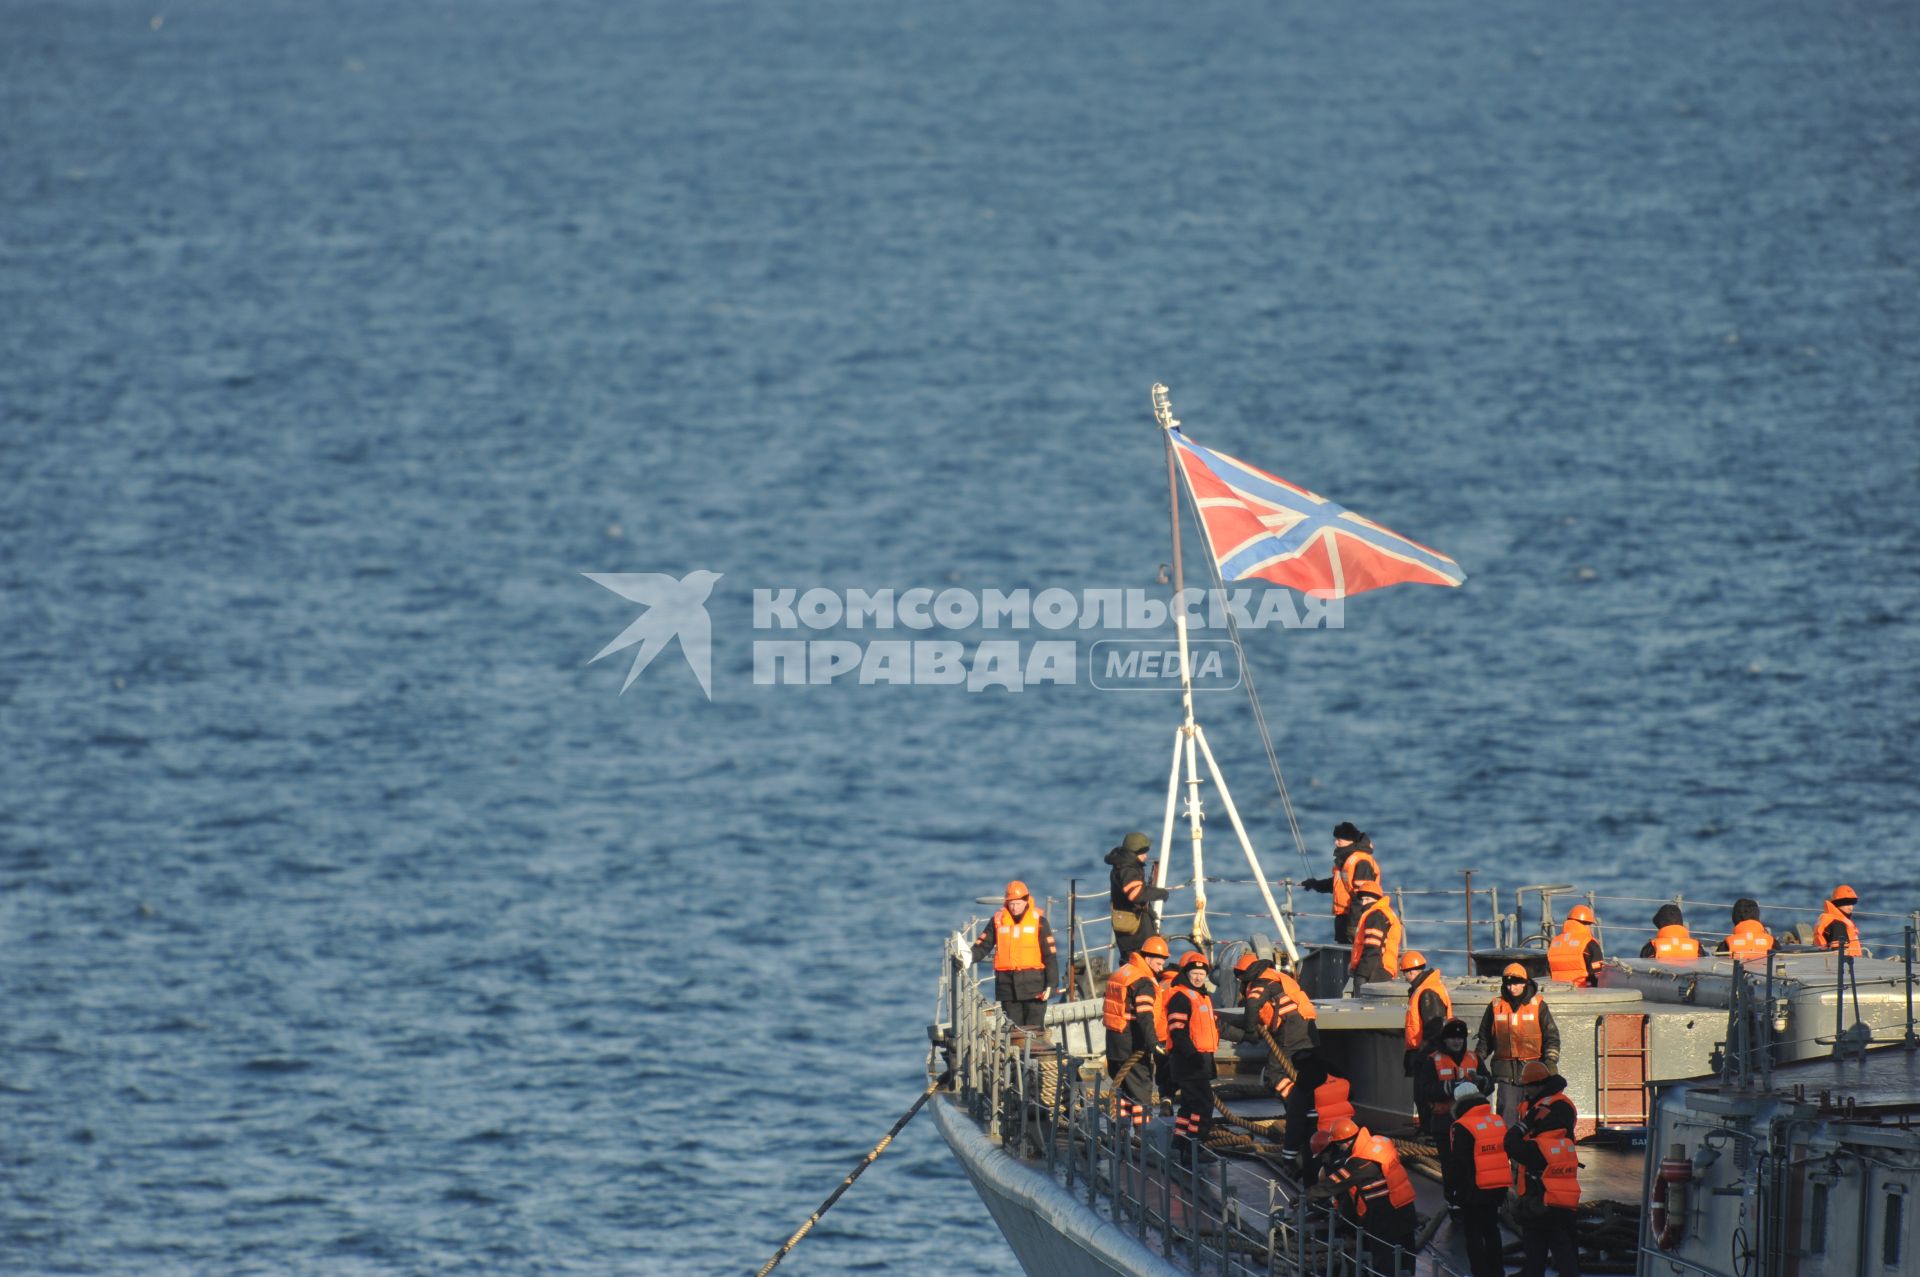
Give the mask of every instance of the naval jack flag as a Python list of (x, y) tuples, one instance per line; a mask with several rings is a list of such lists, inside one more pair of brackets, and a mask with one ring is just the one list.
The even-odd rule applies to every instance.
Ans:
[(1466, 576), (1454, 560), (1317, 495), (1237, 459), (1200, 447), (1175, 427), (1168, 432), (1221, 578), (1228, 581), (1257, 577), (1317, 597), (1334, 599), (1403, 582), (1458, 587)]

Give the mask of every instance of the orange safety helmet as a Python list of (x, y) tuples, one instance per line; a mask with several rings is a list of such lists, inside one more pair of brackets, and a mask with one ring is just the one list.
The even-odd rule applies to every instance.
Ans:
[(1539, 1060), (1528, 1060), (1521, 1070), (1520, 1079), (1521, 1085), (1529, 1085), (1544, 1082), (1553, 1074), (1546, 1064)]
[(1508, 964), (1503, 970), (1503, 981), (1515, 979), (1528, 980), (1532, 978), (1527, 969), (1523, 964), (1516, 962)]
[(1211, 964), (1203, 952), (1196, 950), (1185, 953), (1179, 963), (1179, 970), (1184, 971), (1188, 968), (1196, 965), (1206, 967), (1210, 972)]
[(1257, 955), (1251, 950), (1246, 950), (1236, 961), (1233, 968), (1235, 975), (1241, 975), (1258, 960)]
[(1418, 951), (1408, 950), (1400, 956), (1399, 973), (1405, 974), (1428, 966), (1425, 956)]
[(1851, 902), (1857, 902), (1859, 898), (1858, 894), (1848, 885), (1843, 884), (1835, 888), (1829, 899), (1836, 905)]
[(1164, 959), (1170, 956), (1170, 951), (1166, 940), (1160, 936), (1156, 935), (1147, 938), (1142, 944), (1139, 951), (1149, 956), (1158, 956)]
[(1017, 899), (1026, 899), (1031, 900), (1031, 894), (1026, 884), (1019, 880), (1014, 880), (1007, 883), (1005, 891), (1005, 900), (1010, 901)]
[(1356, 895), (1363, 894), (1369, 894), (1379, 897), (1383, 895), (1378, 879), (1370, 878), (1364, 878), (1354, 881), (1352, 888), (1352, 894)]
[(1350, 1118), (1340, 1118), (1335, 1121), (1328, 1133), (1330, 1144), (1347, 1142), (1355, 1139), (1359, 1133), (1359, 1126)]
[(1584, 903), (1573, 907), (1567, 915), (1568, 920), (1594, 926), (1597, 920), (1593, 910)]
[(1310, 1139), (1309, 1146), (1310, 1151), (1315, 1157), (1323, 1154), (1331, 1141), (1330, 1132), (1317, 1130)]

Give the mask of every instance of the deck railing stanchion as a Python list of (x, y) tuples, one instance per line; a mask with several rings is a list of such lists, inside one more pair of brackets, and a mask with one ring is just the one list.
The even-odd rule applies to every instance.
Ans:
[(1076, 966), (1077, 900), (1077, 878), (1070, 878), (1068, 898), (1068, 930), (1069, 952), (1068, 957), (1065, 1002), (1071, 1002), (1078, 999), (1078, 978)]
[(1465, 881), (1464, 898), (1464, 921), (1465, 931), (1464, 974), (1468, 976), (1473, 975), (1473, 870), (1461, 870)]
[(1904, 928), (1903, 943), (1903, 958), (1905, 989), (1905, 1009), (1906, 1023), (1903, 1044), (1906, 1050), (1912, 1051), (1916, 1044), (1914, 1024), (1913, 970), (1916, 928), (1911, 923)]

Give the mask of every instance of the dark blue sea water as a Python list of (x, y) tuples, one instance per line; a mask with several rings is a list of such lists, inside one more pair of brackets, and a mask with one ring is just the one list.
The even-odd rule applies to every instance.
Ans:
[[(36, 1274), (468, 1274), (752, 1272), (916, 1094), (940, 935), (1013, 874), (1056, 896), (1130, 826), (1156, 829), (1174, 702), (1087, 687), (754, 686), (753, 588), (1151, 589), (1167, 553), (1163, 461), (1145, 392), (1161, 379), (1195, 439), (1282, 473), (1457, 556), (1467, 588), (1390, 590), (1351, 601), (1344, 629), (1249, 636), (1316, 864), (1335, 820), (1368, 826), (1402, 885), (1559, 880), (1627, 894), (1816, 899), (1840, 876), (1895, 912), (1911, 908), (1920, 706), (1920, 10), (1909, 4), (1092, 4), (110, 3), (0, 5), (0, 1271)], [(1006, 1273), (1013, 1260), (929, 1125), (916, 1125), (794, 1253), (782, 1272)], [(579, 574), (714, 570), (712, 702), (673, 647), (619, 695), (629, 656), (587, 662), (641, 610)], [(1298, 871), (1244, 703), (1217, 696), (1202, 711), (1273, 873)]]

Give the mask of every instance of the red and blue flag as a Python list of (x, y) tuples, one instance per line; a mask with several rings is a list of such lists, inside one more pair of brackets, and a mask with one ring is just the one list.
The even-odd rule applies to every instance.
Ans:
[(1223, 581), (1259, 578), (1321, 598), (1338, 598), (1404, 582), (1458, 587), (1466, 578), (1456, 561), (1294, 484), (1236, 459), (1198, 446), (1176, 428), (1168, 430), (1203, 528)]

